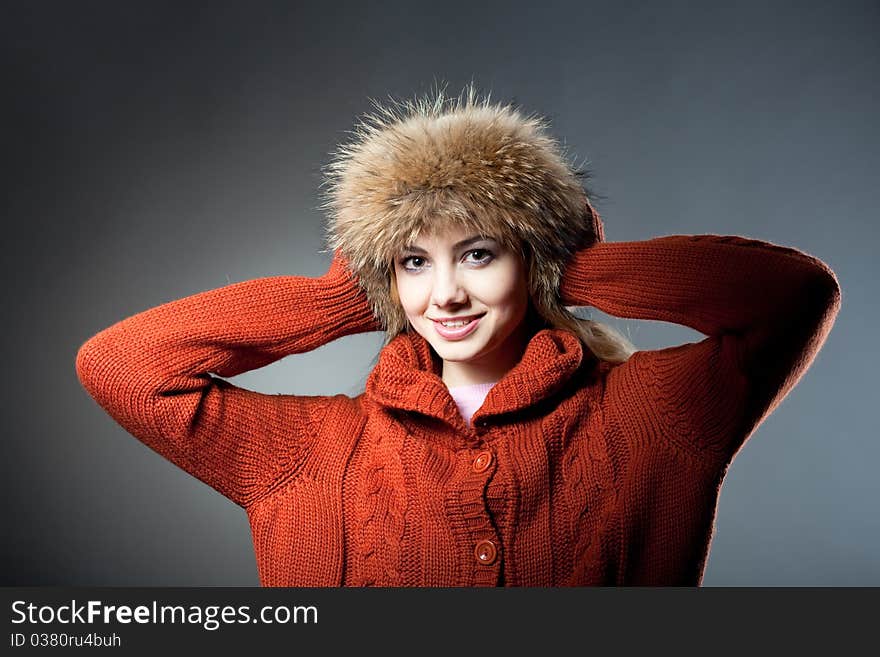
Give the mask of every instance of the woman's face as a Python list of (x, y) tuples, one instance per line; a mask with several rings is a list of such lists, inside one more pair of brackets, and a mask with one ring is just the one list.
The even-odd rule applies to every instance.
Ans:
[[(397, 290), (400, 302), (413, 329), (426, 339), (444, 362), (443, 378), (448, 386), (496, 381), (520, 359), (527, 339), (523, 334), (529, 299), (526, 268), (519, 253), (505, 249), (496, 239), (479, 237), (462, 227), (451, 227), (443, 231), (423, 237), (399, 251), (394, 263)], [(445, 327), (441, 320), (448, 320), (453, 323)]]

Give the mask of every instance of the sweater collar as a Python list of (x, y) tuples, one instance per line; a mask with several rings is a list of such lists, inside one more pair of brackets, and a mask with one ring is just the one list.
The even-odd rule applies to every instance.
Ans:
[(492, 387), (482, 405), (472, 417), (473, 430), (463, 421), (454, 401), (441, 377), (441, 363), (426, 340), (416, 332), (400, 334), (381, 350), (377, 364), (367, 379), (365, 392), (367, 397), (388, 408), (414, 412), (436, 418), (463, 433), (480, 433), (481, 427), (499, 416), (521, 410), (548, 398), (562, 388), (580, 366), (585, 357), (595, 358), (589, 350), (584, 350), (579, 339), (570, 331), (553, 328), (545, 328), (538, 331), (530, 340), (520, 361)]

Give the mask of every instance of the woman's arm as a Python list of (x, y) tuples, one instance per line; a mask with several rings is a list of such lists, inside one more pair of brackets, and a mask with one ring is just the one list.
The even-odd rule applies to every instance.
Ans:
[(841, 291), (835, 274), (822, 261), (791, 248), (737, 236), (699, 235), (675, 235), (634, 242), (599, 243), (579, 251), (568, 265), (561, 290), (566, 305), (591, 305), (613, 316), (672, 322), (688, 326), (709, 336), (703, 341), (655, 351), (637, 352), (615, 376), (661, 427), (675, 426), (671, 434), (684, 434), (689, 447), (732, 455), (767, 415), (773, 411), (810, 366), (825, 341), (841, 305)]
[(214, 376), (229, 377), (267, 365), (287, 355), (307, 352), (344, 335), (380, 330), (365, 295), (355, 282), (342, 256), (336, 253), (327, 273), (320, 277), (280, 276), (244, 281), (163, 304), (116, 323), (85, 342), (76, 356), (76, 372), (85, 389), (121, 426), (158, 453), (244, 507), (291, 473), (309, 448), (310, 427), (321, 420), (322, 397), (267, 395), (240, 388)]

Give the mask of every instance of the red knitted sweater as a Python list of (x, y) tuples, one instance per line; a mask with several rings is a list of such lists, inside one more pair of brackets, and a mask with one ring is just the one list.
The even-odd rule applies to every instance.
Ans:
[(266, 586), (390, 585), (415, 586), (699, 585), (706, 564), (720, 487), (729, 464), (746, 439), (801, 378), (824, 343), (840, 307), (840, 287), (826, 264), (797, 250), (736, 236), (662, 236), (645, 241), (600, 243), (578, 252), (566, 269), (561, 291), (566, 305), (593, 306), (611, 315), (684, 324), (708, 336), (696, 343), (637, 353), (622, 365), (602, 363), (569, 331), (545, 328), (534, 335), (521, 361), (494, 386), (468, 427), (442, 381), (428, 343), (415, 333), (400, 335), (384, 348), (363, 392), (355, 397), (272, 395), (242, 389), (222, 379), (319, 347), (343, 335), (378, 330), (366, 298), (338, 257), (322, 277), (276, 276), (241, 282), (160, 305), (112, 325), (87, 341), (76, 355), (78, 379), (101, 406), (130, 434), (247, 510), (261, 583)]

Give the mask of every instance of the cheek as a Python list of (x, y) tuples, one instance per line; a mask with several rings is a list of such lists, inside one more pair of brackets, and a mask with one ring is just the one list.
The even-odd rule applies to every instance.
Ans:
[(397, 283), (398, 296), (401, 304), (406, 314), (411, 315), (422, 313), (429, 297), (429, 290), (424, 282), (423, 278), (413, 277), (408, 277), (402, 278), (398, 275)]
[(486, 278), (480, 282), (479, 289), (480, 298), (485, 304), (494, 306), (500, 311), (513, 315), (518, 313), (519, 307), (527, 304), (528, 300), (527, 284), (520, 278), (521, 274), (517, 271), (505, 271), (496, 276)]

